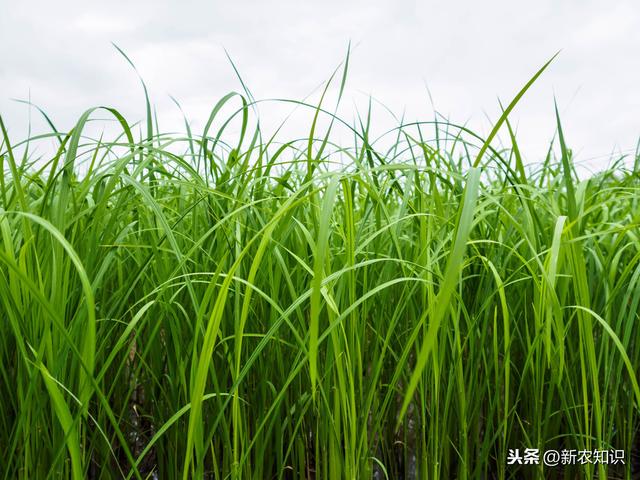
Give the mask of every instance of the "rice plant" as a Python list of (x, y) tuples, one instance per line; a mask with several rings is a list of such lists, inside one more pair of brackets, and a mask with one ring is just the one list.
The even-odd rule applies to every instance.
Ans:
[[(326, 101), (290, 103), (312, 113), (307, 138), (284, 141), (262, 130), (249, 92), (225, 95), (213, 109), (203, 133), (167, 134), (159, 131), (148, 97), (146, 123), (132, 126), (115, 108), (89, 109), (70, 131), (60, 131), (42, 111), (52, 130), (24, 139), (12, 138), (3, 119), (0, 146), (0, 471), (2, 478), (337, 479), (631, 478), (638, 474), (640, 338), (637, 329), (640, 307), (640, 157), (614, 159), (609, 169), (580, 179), (559, 120), (547, 157), (535, 165), (525, 164), (508, 116), (546, 64), (508, 105), (487, 138), (443, 118), (400, 125), (381, 139), (372, 139), (370, 111), (347, 122)], [(508, 464), (510, 450), (623, 450), (625, 463)], [(95, 137), (88, 133), (89, 122), (108, 114), (120, 131)], [(333, 79), (340, 97), (346, 76), (346, 63)], [(336, 129), (348, 130), (352, 142), (333, 142)], [(56, 143), (52, 154), (38, 155), (37, 145)]]

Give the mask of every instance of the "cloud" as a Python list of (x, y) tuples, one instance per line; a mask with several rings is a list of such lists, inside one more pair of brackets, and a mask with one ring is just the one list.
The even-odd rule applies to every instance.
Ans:
[[(605, 154), (617, 145), (622, 150), (633, 150), (639, 131), (636, 115), (640, 108), (636, 78), (640, 77), (639, 34), (640, 8), (629, 0), (615, 3), (570, 1), (559, 3), (546, 0), (523, 5), (504, 1), (473, 2), (355, 1), (350, 2), (258, 1), (227, 3), (193, 0), (181, 2), (116, 1), (101, 5), (76, 0), (63, 2), (9, 2), (0, 21), (0, 111), (16, 133), (26, 124), (25, 107), (10, 101), (12, 97), (26, 98), (29, 94), (68, 129), (83, 110), (97, 104), (115, 105), (135, 121), (145, 115), (138, 78), (109, 43), (113, 40), (126, 50), (146, 80), (165, 128), (181, 128), (182, 121), (168, 94), (176, 95), (195, 125), (202, 124), (215, 101), (229, 91), (241, 88), (224, 52), (226, 47), (256, 98), (287, 97), (300, 99), (314, 90), (343, 59), (349, 42), (354, 46), (343, 114), (353, 117), (353, 104), (365, 109), (368, 93), (409, 119), (432, 119), (426, 84), (437, 108), (452, 119), (486, 133), (499, 113), (498, 98), (507, 102), (545, 60), (562, 47), (562, 53), (514, 112), (512, 121), (519, 125), (520, 145), (531, 162), (543, 157), (554, 130), (553, 97), (558, 99), (568, 140), (584, 159)], [(377, 116), (381, 131), (393, 124), (391, 116)]]

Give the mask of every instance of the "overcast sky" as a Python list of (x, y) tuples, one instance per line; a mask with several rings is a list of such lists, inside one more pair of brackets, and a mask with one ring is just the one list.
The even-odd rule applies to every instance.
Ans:
[[(128, 53), (148, 85), (163, 128), (181, 129), (181, 117), (168, 95), (176, 96), (195, 127), (201, 126), (214, 103), (227, 92), (241, 88), (223, 49), (227, 50), (256, 99), (284, 97), (300, 99), (313, 92), (344, 58), (349, 41), (353, 44), (348, 85), (341, 113), (349, 117), (372, 96), (408, 120), (434, 118), (427, 86), (438, 113), (486, 134), (499, 114), (498, 98), (505, 103), (555, 51), (563, 51), (511, 116), (528, 161), (540, 161), (555, 129), (553, 98), (557, 98), (567, 139), (581, 161), (594, 166), (606, 162), (611, 152), (632, 153), (640, 136), (640, 4), (636, 1), (483, 1), (446, 2), (382, 1), (256, 1), (218, 2), (194, 0), (171, 1), (30, 1), (0, 0), (0, 113), (15, 136), (25, 131), (28, 109), (11, 98), (29, 98), (47, 111), (61, 129), (68, 129), (86, 108), (97, 105), (116, 106), (133, 122), (144, 117), (144, 103), (137, 77), (110, 43), (115, 42)], [(379, 115), (379, 128), (386, 128), (391, 120)], [(260, 113), (268, 116), (269, 104), (263, 104)]]

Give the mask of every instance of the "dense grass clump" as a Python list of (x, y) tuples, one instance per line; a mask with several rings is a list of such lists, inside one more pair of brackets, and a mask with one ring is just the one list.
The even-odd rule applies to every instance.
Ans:
[[(84, 135), (91, 110), (70, 130), (13, 142), (2, 123), (0, 205), (0, 472), (3, 478), (127, 478), (342, 479), (631, 477), (636, 470), (632, 450), (638, 448), (640, 344), (637, 327), (640, 298), (640, 158), (631, 169), (622, 162), (579, 181), (558, 121), (557, 148), (537, 167), (525, 168), (505, 113), (499, 124), (510, 136), (509, 148), (496, 148), (464, 128), (438, 121), (399, 126), (390, 148), (381, 151), (369, 137), (368, 118), (352, 127), (353, 145), (335, 146), (330, 133), (341, 121), (317, 106), (308, 139), (279, 143), (250, 128), (251, 102), (240, 95), (224, 97), (221, 104), (238, 101), (239, 134), (232, 135), (216, 107), (202, 135), (160, 135), (150, 113), (142, 140), (134, 140), (134, 129), (116, 110), (110, 110), (123, 134), (109, 140)], [(625, 465), (506, 465), (508, 449), (625, 449)], [(57, 141), (55, 154), (34, 159), (33, 144)]]

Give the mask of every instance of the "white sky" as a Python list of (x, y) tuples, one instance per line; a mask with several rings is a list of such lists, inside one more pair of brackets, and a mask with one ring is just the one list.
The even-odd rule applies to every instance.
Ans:
[[(267, 1), (217, 2), (193, 0), (173, 1), (34, 1), (0, 0), (0, 111), (14, 138), (25, 134), (29, 110), (11, 98), (29, 98), (48, 112), (60, 129), (70, 129), (84, 109), (101, 104), (119, 108), (131, 122), (144, 118), (144, 100), (136, 75), (109, 42), (118, 43), (133, 60), (147, 84), (164, 130), (182, 129), (181, 116), (167, 95), (177, 97), (197, 132), (216, 101), (228, 92), (241, 88), (223, 49), (228, 51), (256, 99), (283, 97), (301, 99), (315, 90), (344, 58), (349, 40), (354, 45), (342, 115), (351, 121), (356, 107), (365, 108), (369, 94), (406, 119), (432, 120), (433, 112), (426, 85), (440, 114), (486, 134), (499, 114), (498, 97), (505, 105), (529, 78), (557, 49), (563, 51), (512, 114), (523, 152), (529, 161), (540, 161), (555, 130), (553, 98), (557, 98), (567, 139), (580, 161), (594, 167), (605, 164), (612, 152), (632, 153), (640, 136), (640, 4), (636, 1), (468, 1), (460, 2), (374, 1)], [(389, 116), (380, 110), (374, 120), (379, 132), (394, 125)], [(263, 104), (259, 110), (266, 117), (282, 108)], [(45, 128), (34, 120), (37, 131)]]

